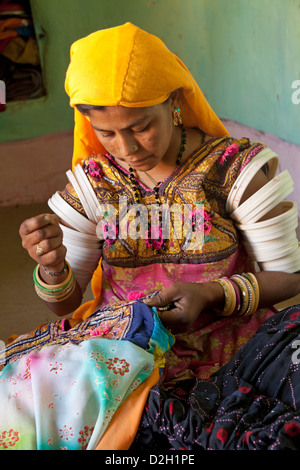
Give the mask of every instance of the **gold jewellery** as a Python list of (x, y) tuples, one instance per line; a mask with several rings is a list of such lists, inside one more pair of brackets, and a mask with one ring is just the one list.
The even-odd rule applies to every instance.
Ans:
[(173, 113), (173, 125), (176, 126), (181, 126), (183, 123), (181, 115), (181, 109), (179, 107), (175, 107)]
[(131, 145), (130, 150), (131, 153), (135, 153), (139, 148), (136, 144), (132, 144), (134, 145)]
[(37, 295), (45, 301), (51, 303), (64, 301), (71, 296), (75, 288), (76, 282), (70, 265), (66, 261), (66, 266), (68, 270), (68, 274), (65, 280), (61, 283), (53, 285), (46, 284), (40, 277), (39, 271), (40, 265), (37, 265), (33, 273), (33, 277), (35, 288)]
[(38, 243), (36, 249), (36, 254), (39, 256), (41, 256), (45, 254), (46, 252), (43, 248), (39, 247)]
[(247, 316), (252, 314), (257, 310), (259, 302), (259, 286), (255, 275), (251, 273), (244, 273), (241, 275), (236, 274), (230, 277), (231, 278), (223, 277), (212, 282), (218, 282), (223, 288), (225, 300), (223, 310), (220, 311), (216, 309), (218, 313), (224, 316), (230, 316), (234, 315), (239, 316)]

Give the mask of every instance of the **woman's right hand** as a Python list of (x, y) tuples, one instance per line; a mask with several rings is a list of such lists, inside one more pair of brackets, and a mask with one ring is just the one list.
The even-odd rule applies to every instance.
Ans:
[[(60, 221), (59, 217), (55, 214), (49, 214), (45, 213), (25, 220), (20, 226), (19, 233), (22, 240), (22, 245), (28, 252), (31, 258), (35, 260), (36, 262), (50, 271), (57, 272), (61, 271), (65, 263), (66, 249), (62, 243), (63, 233), (59, 225)], [(45, 253), (39, 254), (38, 248), (42, 249)]]

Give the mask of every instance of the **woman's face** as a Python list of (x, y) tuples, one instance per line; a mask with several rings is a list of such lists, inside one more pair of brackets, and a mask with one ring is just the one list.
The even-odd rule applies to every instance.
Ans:
[(90, 110), (89, 113), (90, 122), (95, 131), (98, 138), (101, 143), (110, 154), (124, 167), (130, 166), (139, 171), (146, 171), (152, 169), (162, 160), (169, 161), (177, 155), (180, 143), (180, 130), (174, 127), (172, 119), (172, 112), (174, 108), (174, 103), (171, 98), (166, 102), (155, 106), (140, 108), (131, 108), (119, 106), (106, 107), (102, 110)]

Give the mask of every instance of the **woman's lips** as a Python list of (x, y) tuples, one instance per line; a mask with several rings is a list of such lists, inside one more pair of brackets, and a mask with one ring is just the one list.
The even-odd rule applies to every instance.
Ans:
[(151, 155), (149, 156), (148, 156), (142, 159), (137, 160), (133, 162), (130, 162), (129, 165), (133, 167), (141, 166), (145, 164), (149, 158), (150, 159), (153, 156)]

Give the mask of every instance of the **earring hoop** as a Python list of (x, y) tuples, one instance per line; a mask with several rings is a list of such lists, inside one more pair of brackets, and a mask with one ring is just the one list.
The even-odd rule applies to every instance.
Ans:
[(176, 126), (181, 126), (183, 123), (181, 115), (181, 109), (179, 107), (175, 107), (173, 113), (173, 125)]

